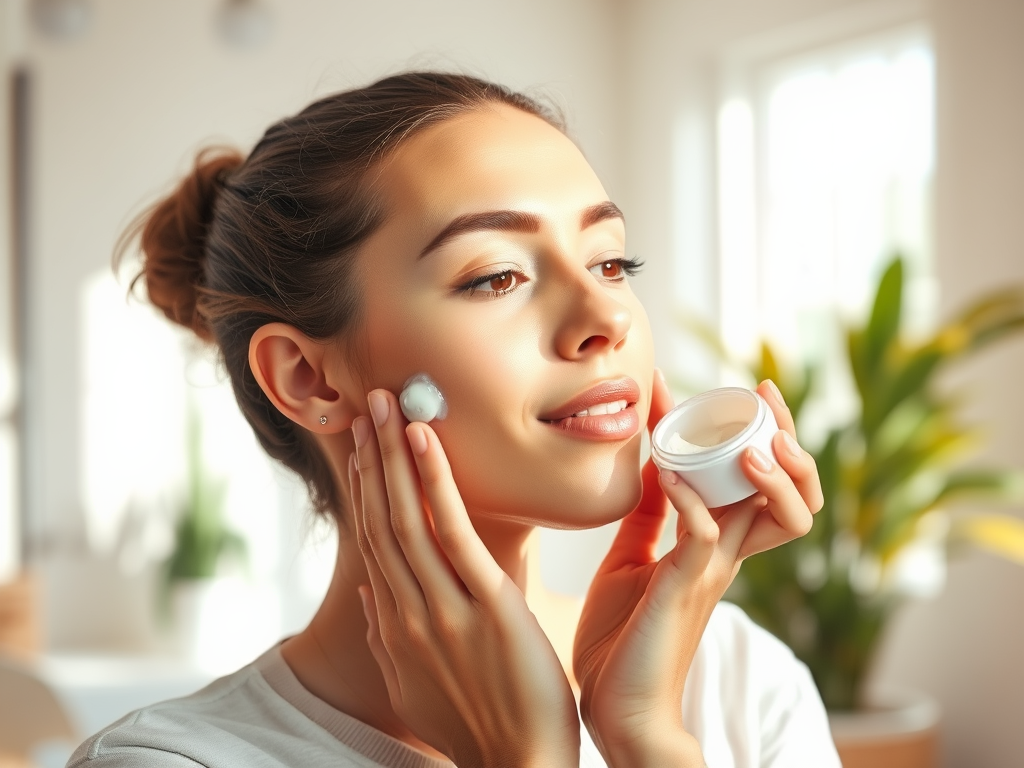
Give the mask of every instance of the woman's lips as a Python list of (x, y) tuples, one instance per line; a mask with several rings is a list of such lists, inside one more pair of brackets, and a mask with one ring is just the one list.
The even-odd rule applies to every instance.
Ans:
[(601, 382), (589, 388), (552, 411), (540, 417), (543, 422), (572, 436), (593, 440), (614, 441), (630, 438), (637, 433), (640, 425), (635, 406), (640, 394), (639, 387), (629, 376), (618, 379)]
[(553, 421), (544, 421), (547, 425), (560, 430), (572, 436), (593, 440), (612, 441), (617, 441), (630, 438), (636, 434), (640, 425), (639, 418), (634, 404), (629, 404), (625, 409), (613, 414), (573, 416)]

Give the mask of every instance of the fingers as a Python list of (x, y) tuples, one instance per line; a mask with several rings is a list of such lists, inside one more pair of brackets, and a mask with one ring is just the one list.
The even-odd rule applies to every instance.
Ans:
[(349, 464), (349, 477), (352, 508), (357, 541), (365, 563), (369, 579), (379, 599), (380, 606), (393, 615), (397, 608), (394, 596), (369, 543), (363, 521), (362, 496), (358, 472), (356, 468), (356, 456), (351, 454)]
[(676, 567), (684, 578), (695, 579), (707, 568), (718, 544), (720, 528), (696, 492), (680, 479), (677, 473), (665, 470), (661, 472), (660, 481), (666, 495), (679, 514), (681, 535), (671, 555)]
[(811, 516), (819, 511), (823, 504), (823, 496), (819, 477), (813, 457), (798, 445), (794, 420), (777, 387), (772, 381), (766, 380), (759, 385), (757, 390), (770, 406), (781, 431), (773, 437), (772, 448), (778, 463), (765, 462), (763, 454), (748, 451), (743, 458), (744, 471), (757, 488), (769, 498), (768, 513), (759, 514), (741, 547), (741, 556), (746, 557), (774, 547), (807, 533), (811, 526)]
[(450, 466), (435, 432), (428, 425), (416, 422), (407, 426), (406, 432), (418, 472), (420, 482), (433, 516), (434, 532), (438, 544), (458, 576), (472, 595), (480, 600), (497, 597), (505, 576), (477, 534), (470, 520), (452, 475)]
[[(742, 557), (774, 547), (789, 540), (805, 535), (811, 528), (813, 517), (807, 503), (789, 472), (752, 446), (744, 451), (742, 462), (744, 472), (753, 485), (767, 500), (767, 509), (770, 515), (760, 514), (750, 529), (739, 552)], [(787, 462), (805, 485), (812, 482), (806, 475), (808, 471), (813, 472), (813, 460), (809, 456), (801, 457), (787, 455)], [(777, 434), (775, 440), (782, 442), (787, 439)], [(780, 452), (776, 446), (776, 453), (786, 453), (785, 449)]]
[(386, 495), (389, 502), (389, 520), (392, 531), (413, 573), (427, 594), (442, 592), (435, 597), (443, 601), (455, 597), (450, 591), (455, 585), (439, 547), (422, 501), (421, 481), (406, 432), (406, 423), (395, 396), (386, 390), (374, 390), (367, 395), (376, 430)]
[(796, 439), (787, 432), (780, 431), (773, 439), (773, 449), (781, 467), (790, 477), (811, 513), (815, 514), (822, 509), (824, 499), (820, 479), (814, 458), (800, 446)]
[(797, 440), (793, 416), (775, 384), (769, 380), (765, 380), (758, 388), (758, 392), (764, 397), (771, 407), (781, 431), (773, 439), (773, 450), (780, 463), (793, 480), (798, 490), (812, 513), (817, 513), (823, 505), (823, 496), (819, 478), (813, 457), (801, 448)]
[(381, 671), (390, 695), (394, 698), (400, 693), (400, 687), (398, 675), (393, 661), (383, 642), (380, 630), (378, 611), (372, 588), (360, 586), (358, 590), (367, 624), (367, 642), (371, 652)]
[[(359, 486), (361, 494), (360, 504), (363, 533), (371, 558), (364, 550), (364, 557), (370, 570), (374, 561), (399, 602), (409, 609), (424, 605), (424, 597), (418, 581), (414, 575), (406, 555), (398, 541), (392, 523), (392, 503), (390, 499), (383, 464), (384, 458), (375, 433), (365, 417), (360, 416), (353, 420), (352, 430), (356, 449)], [(395, 460), (393, 447), (388, 459)], [(374, 583), (377, 599), (382, 596)], [(406, 499), (400, 497), (400, 501), (395, 503), (407, 503)]]
[(796, 434), (794, 419), (779, 390), (773, 381), (767, 379), (758, 385), (757, 391), (765, 400), (771, 409), (779, 428), (795, 438)]

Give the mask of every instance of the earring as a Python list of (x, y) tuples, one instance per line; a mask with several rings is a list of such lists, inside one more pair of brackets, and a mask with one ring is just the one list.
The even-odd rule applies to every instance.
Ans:
[(321, 415), (319, 419), (321, 425), (325, 425), (327, 423), (328, 419), (326, 415)]

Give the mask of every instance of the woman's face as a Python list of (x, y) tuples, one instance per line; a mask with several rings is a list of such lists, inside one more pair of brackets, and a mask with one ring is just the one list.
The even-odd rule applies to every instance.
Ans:
[(385, 163), (378, 180), (388, 219), (359, 252), (356, 271), (362, 295), (362, 315), (353, 350), (366, 372), (362, 393), (378, 386), (398, 394), (411, 374), (426, 373), (437, 382), (449, 405), (447, 418), (432, 423), (449, 458), (457, 485), (470, 513), (562, 528), (593, 527), (621, 517), (637, 503), (640, 494), (639, 453), (650, 404), (653, 368), (652, 340), (647, 318), (628, 282), (624, 222), (578, 148), (558, 130), (535, 116), (501, 104), (469, 112), (427, 129), (407, 141)]

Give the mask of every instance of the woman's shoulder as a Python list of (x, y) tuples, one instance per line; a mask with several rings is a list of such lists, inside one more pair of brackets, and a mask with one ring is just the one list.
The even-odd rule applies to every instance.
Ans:
[[(304, 750), (311, 759), (305, 764), (310, 768), (320, 765), (360, 765), (356, 762), (339, 761), (337, 743), (280, 697), (265, 680), (261, 670), (281, 655), (275, 647), (252, 663), (188, 696), (156, 703), (132, 712), (89, 738), (72, 755), (66, 768), (134, 768), (144, 766), (167, 768), (238, 766), (281, 766), (280, 748), (298, 738), (313, 748)], [(326, 743), (320, 753), (331, 758), (322, 763), (315, 760), (317, 740)]]
[(303, 688), (283, 658), (277, 645), (250, 664), (188, 696), (153, 704), (130, 714), (86, 740), (74, 753), (66, 768), (231, 768), (242, 765), (248, 768), (281, 768), (290, 764), (310, 768), (368, 768), (385, 764), (414, 768), (450, 768), (450, 763), (429, 757), (332, 707)]
[(216, 680), (193, 694), (152, 704), (132, 712), (93, 735), (79, 746), (68, 762), (68, 768), (104, 768), (115, 766), (153, 765), (162, 768), (202, 765), (217, 765), (216, 750), (229, 739), (229, 734), (244, 722), (252, 720), (254, 700), (260, 698), (258, 675), (254, 662), (231, 674)]

